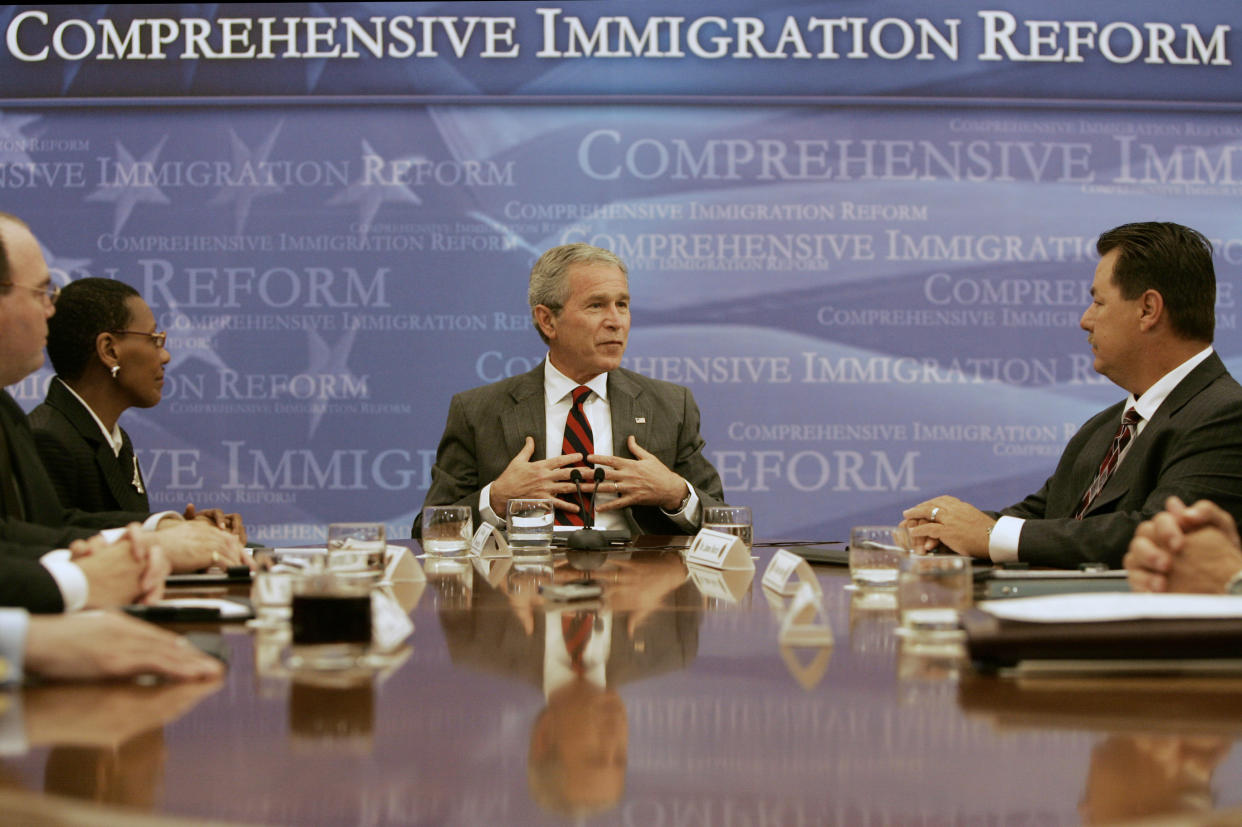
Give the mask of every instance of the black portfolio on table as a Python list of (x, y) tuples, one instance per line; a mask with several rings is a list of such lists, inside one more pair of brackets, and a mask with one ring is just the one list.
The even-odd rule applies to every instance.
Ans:
[(1183, 661), (1242, 660), (1242, 618), (1175, 618), (1078, 622), (1038, 622), (1001, 619), (981, 609), (971, 608), (962, 614), (962, 624), (967, 636), (967, 647), (971, 660), (981, 669), (988, 670), (1014, 666), (1026, 661)]

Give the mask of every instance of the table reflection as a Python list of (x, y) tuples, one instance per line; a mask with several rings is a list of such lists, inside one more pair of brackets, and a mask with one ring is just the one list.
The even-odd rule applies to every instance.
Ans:
[(1152, 733), (1139, 735), (1114, 735), (1103, 740), (1093, 748), (1080, 811), (1085, 824), (1105, 824), (1120, 821), (1161, 816), (1207, 813), (1214, 809), (1216, 798), (1212, 788), (1213, 773), (1230, 752), (1233, 742), (1227, 738), (1215, 736), (1181, 736)]
[[(1226, 679), (1015, 680), (977, 675), (958, 650), (897, 636), (894, 608), (849, 590), (844, 568), (815, 568), (836, 646), (783, 646), (780, 633), (788, 605), (764, 593), (758, 575), (736, 588), (723, 579), (688, 571), (677, 553), (603, 553), (528, 569), (509, 560), (474, 560), (429, 572), (425, 591), (408, 601), (415, 630), (402, 648), (354, 675), (291, 672), (282, 662), (287, 635), (224, 628), (231, 663), (225, 686), (44, 687), (6, 694), (28, 749), (8, 752), (0, 765), (0, 812), (8, 822), (20, 790), (62, 809), (70, 796), (158, 812), (161, 819), (295, 825), (540, 824), (580, 823), (593, 825), (1070, 824), (1175, 813), (1197, 824), (1238, 814), (1193, 815), (1196, 810), (1242, 805), (1242, 760), (1231, 744), (1242, 736), (1242, 681)], [(604, 584), (598, 601), (545, 603), (538, 586), (585, 576)]]
[(193, 682), (143, 686), (131, 684), (49, 685), (24, 689), (19, 700), (6, 711), (6, 729), (20, 729), (27, 749), (50, 747), (44, 770), (44, 789), (46, 793), (149, 810), (159, 798), (163, 782), (166, 753), (163, 727), (179, 718), (221, 687), (221, 682)]
[(582, 579), (584, 571), (560, 560), (556, 565), (512, 566), (494, 586), (481, 571), (473, 586), (473, 603), (469, 610), (441, 604), (438, 614), (453, 662), (495, 673), (542, 691), (546, 702), (532, 723), (526, 771), (532, 798), (547, 811), (579, 817), (613, 808), (624, 794), (627, 765), (628, 725), (626, 707), (616, 687), (688, 666), (696, 657), (703, 600), (679, 554), (672, 552), (645, 552), (613, 556), (598, 566), (594, 557), (587, 572), (604, 587), (600, 600), (565, 603), (547, 602), (539, 591), (539, 584)]

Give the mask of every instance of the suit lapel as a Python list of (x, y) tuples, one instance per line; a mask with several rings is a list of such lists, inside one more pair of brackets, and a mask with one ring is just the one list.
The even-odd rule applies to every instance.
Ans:
[(613, 451), (615, 456), (633, 459), (628, 446), (628, 437), (633, 435), (640, 446), (648, 447), (650, 443), (648, 437), (652, 423), (652, 411), (641, 387), (619, 371), (613, 371), (609, 373), (608, 388), (613, 440)]
[[(93, 450), (94, 460), (115, 502), (117, 510), (146, 511), (148, 507), (145, 501), (132, 486), (133, 468), (125, 469), (113, 451), (110, 442), (105, 440), (99, 425), (89, 411), (57, 380), (50, 384), (46, 401), (49, 405), (64, 415), (74, 429)], [(128, 442), (128, 435), (123, 434), (123, 438)]]
[(506, 456), (513, 457), (521, 450), (526, 436), (534, 433), (536, 442), (532, 460), (546, 459), (546, 422), (544, 400), (544, 372), (543, 361), (535, 369), (523, 375), (510, 391), (513, 405), (500, 414)]
[[(1225, 372), (1225, 367), (1217, 355), (1214, 353), (1185, 377), (1172, 391), (1160, 406), (1142, 431), (1133, 441), (1120, 465), (1093, 502), (1087, 513), (1091, 513), (1124, 495), (1132, 486), (1140, 473), (1144, 464), (1140, 459), (1147, 453), (1149, 443), (1158, 438), (1159, 433), (1168, 427), (1172, 418), (1188, 402)], [(1113, 420), (1112, 430), (1101, 428), (1101, 432), (1107, 434), (1107, 441), (1100, 450), (1096, 468), (1084, 484), (1083, 491), (1089, 486), (1107, 450), (1107, 446), (1120, 422), (1121, 411), (1119, 407)]]

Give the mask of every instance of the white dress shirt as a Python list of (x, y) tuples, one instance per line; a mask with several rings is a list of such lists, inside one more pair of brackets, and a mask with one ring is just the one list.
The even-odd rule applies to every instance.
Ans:
[[(572, 405), (572, 391), (580, 384), (562, 374), (549, 359), (544, 359), (545, 418), (545, 457), (561, 456), (566, 420)], [(607, 396), (607, 373), (602, 373), (584, 384), (593, 391), (583, 404), (583, 410), (591, 426), (595, 454), (615, 456), (611, 426), (611, 409)], [(598, 512), (598, 506), (617, 499), (617, 494), (597, 492), (595, 502), (597, 509), (593, 528), (604, 530), (623, 530), (627, 528), (623, 510)], [(698, 525), (699, 499), (692, 485), (683, 480), (689, 495), (684, 507), (678, 512), (663, 512), (682, 528), (693, 531)], [(490, 483), (480, 491), (479, 510), (483, 520), (497, 526), (505, 526), (504, 517), (495, 514), (490, 504)], [(576, 492), (560, 497), (572, 503), (576, 503)], [(589, 504), (589, 494), (584, 491), (584, 498)]]
[[(1167, 373), (1138, 398), (1130, 394), (1122, 410), (1122, 414), (1131, 407), (1135, 408), (1141, 417), (1133, 437), (1119, 456), (1116, 468), (1120, 468), (1132, 446), (1161, 405), (1177, 385), (1186, 378), (1191, 371), (1213, 354), (1213, 348), (1209, 346)], [(1025, 519), (1003, 515), (996, 522), (989, 537), (989, 558), (996, 563), (1017, 561), (1021, 530)]]

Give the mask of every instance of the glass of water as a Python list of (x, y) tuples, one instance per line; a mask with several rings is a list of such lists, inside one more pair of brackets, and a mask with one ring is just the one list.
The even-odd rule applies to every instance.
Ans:
[(550, 556), (555, 518), (555, 507), (551, 499), (515, 499), (508, 500), (507, 511), (507, 537), (510, 548), (514, 557)]
[(861, 588), (896, 588), (901, 562), (912, 553), (911, 538), (906, 528), (899, 526), (857, 526), (851, 529), (849, 548), (849, 568), (853, 586)]
[(382, 578), (385, 566), (386, 532), (384, 524), (359, 522), (355, 523), (334, 523), (329, 525), (327, 533), (327, 567), (334, 572), (345, 575), (355, 575), (378, 579)]
[(753, 526), (751, 508), (744, 506), (712, 506), (704, 508), (701, 527), (740, 537), (745, 544), (748, 550), (752, 548), (753, 536)]
[(423, 518), (421, 530), (421, 546), (429, 557), (458, 557), (468, 553), (473, 533), (472, 514), (469, 506), (431, 506), (423, 509)]
[(958, 632), (960, 613), (972, 604), (973, 582), (970, 561), (967, 557), (940, 555), (911, 555), (902, 562), (898, 582), (898, 608), (901, 627), (909, 633), (920, 635), (939, 635)]

